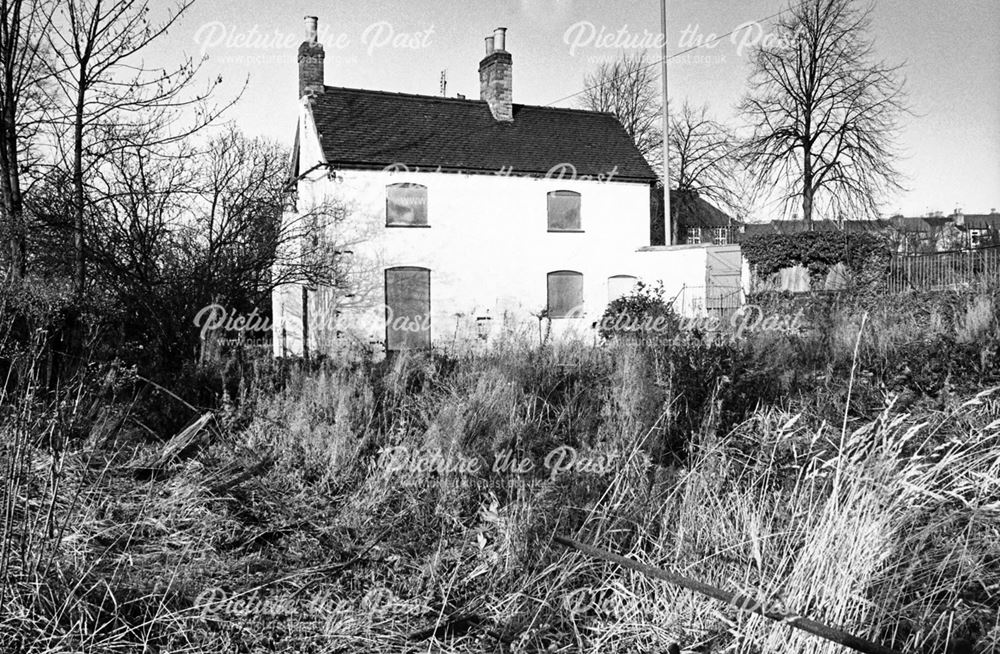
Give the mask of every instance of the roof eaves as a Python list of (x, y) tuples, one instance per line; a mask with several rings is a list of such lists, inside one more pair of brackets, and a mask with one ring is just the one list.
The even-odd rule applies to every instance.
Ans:
[[(501, 177), (547, 178), (551, 173), (552, 168), (508, 172), (503, 170), (455, 166), (409, 166), (402, 162), (381, 162), (333, 161), (329, 165), (334, 168), (353, 170), (365, 170), (421, 174), (440, 173), (489, 175)], [(597, 179), (597, 175), (584, 175), (579, 176), (578, 181), (622, 182), (647, 184), (656, 180), (655, 176), (648, 177), (629, 175), (613, 175), (607, 179)], [(401, 167), (397, 170), (393, 170), (394, 167)]]

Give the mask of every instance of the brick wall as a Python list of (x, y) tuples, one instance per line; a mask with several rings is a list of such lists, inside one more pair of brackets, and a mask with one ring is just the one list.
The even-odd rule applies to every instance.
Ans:
[(512, 121), (512, 56), (506, 51), (495, 51), (482, 60), (479, 70), (480, 74), (480, 81), (481, 99), (488, 102), (494, 117), (499, 121)]

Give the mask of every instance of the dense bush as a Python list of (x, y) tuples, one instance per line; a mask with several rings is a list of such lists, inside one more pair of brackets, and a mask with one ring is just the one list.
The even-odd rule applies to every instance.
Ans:
[(679, 333), (680, 318), (669, 303), (665, 301), (662, 283), (653, 287), (639, 280), (632, 292), (611, 301), (605, 311), (598, 326), (599, 335), (604, 339), (619, 337), (670, 339)]

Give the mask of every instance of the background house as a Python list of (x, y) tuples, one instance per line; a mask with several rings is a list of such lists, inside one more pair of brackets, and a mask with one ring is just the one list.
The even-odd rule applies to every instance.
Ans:
[(895, 215), (889, 220), (895, 232), (893, 241), (899, 253), (939, 252), (990, 247), (1000, 245), (1000, 215), (992, 208), (990, 214), (966, 214), (960, 209), (956, 209), (951, 215), (945, 216), (939, 212), (923, 217), (905, 217), (901, 215)]
[(967, 236), (963, 247), (976, 248), (993, 247), (1000, 246), (1000, 214), (995, 209), (991, 209), (991, 214), (973, 214), (967, 215), (959, 212), (954, 215), (956, 227)]
[(896, 251), (900, 253), (917, 253), (942, 251), (960, 249), (964, 239), (954, 220), (939, 214), (922, 217), (905, 217), (901, 215), (894, 215), (889, 221), (891, 229), (887, 232)]
[(696, 192), (671, 190), (671, 209), (676, 226), (677, 244), (704, 245), (727, 245), (737, 243), (743, 224), (702, 197)]

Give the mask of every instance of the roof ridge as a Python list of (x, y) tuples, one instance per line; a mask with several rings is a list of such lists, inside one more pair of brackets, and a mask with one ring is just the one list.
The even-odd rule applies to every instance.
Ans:
[(430, 95), (398, 92), (375, 89), (367, 89), (348, 87), (342, 87), (327, 85), (323, 85), (326, 90), (347, 91), (377, 95), (401, 97), (407, 97), (416, 99), (429, 100), (437, 102), (466, 103), (485, 103), (485, 101), (476, 99), (451, 97), (447, 97), (438, 95)]
[[(410, 93), (359, 88), (324, 85), (325, 89), (345, 91), (378, 95), (426, 100), (436, 102), (486, 104), (485, 100)], [(614, 116), (612, 112), (590, 110), (586, 109), (540, 105), (533, 105), (517, 103), (512, 103), (514, 107), (523, 107), (553, 111), (581, 113), (593, 115), (601, 115)]]

